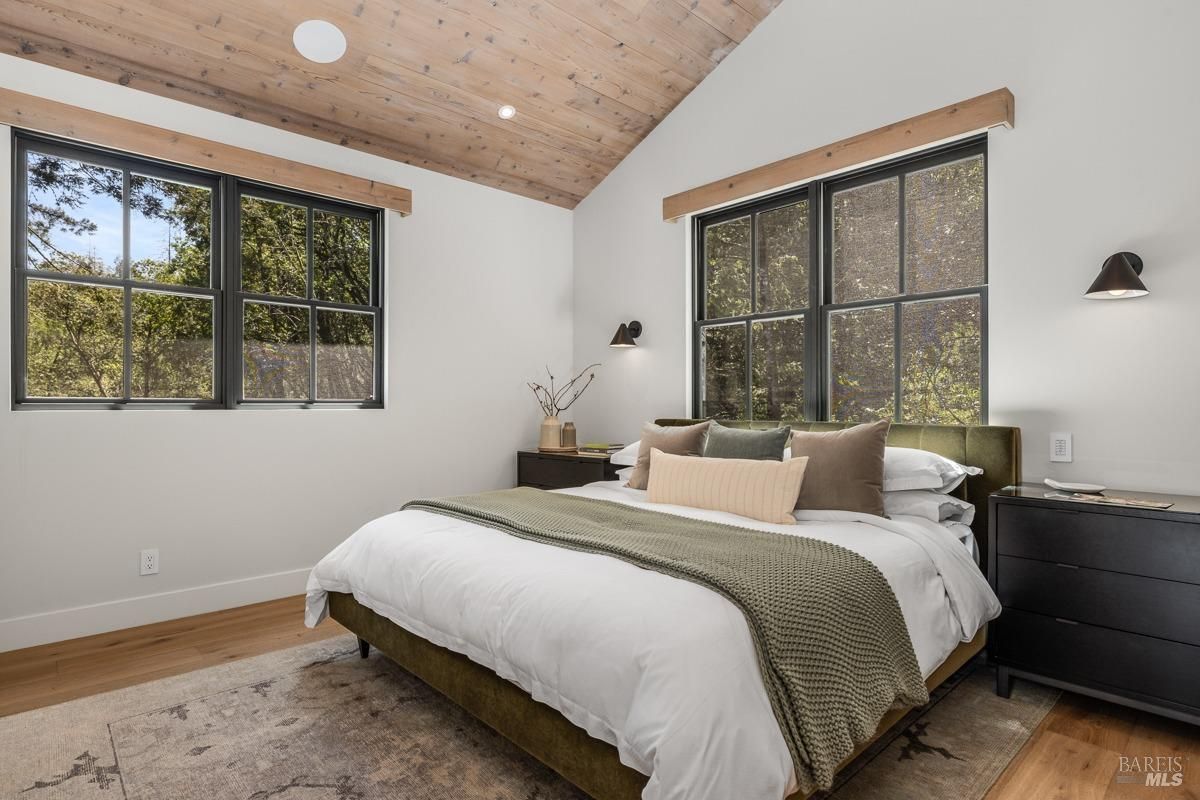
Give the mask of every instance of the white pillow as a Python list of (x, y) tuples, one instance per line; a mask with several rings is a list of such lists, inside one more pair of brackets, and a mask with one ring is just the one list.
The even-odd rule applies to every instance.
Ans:
[(611, 455), (610, 462), (620, 466), (635, 466), (640, 449), (640, 440), (632, 443), (616, 453)]
[(918, 449), (888, 446), (885, 450), (883, 485), (883, 492), (923, 489), (946, 493), (952, 491), (969, 475), (981, 475), (983, 470), (976, 467), (964, 466), (934, 453)]
[(635, 467), (629, 466), (616, 471), (617, 478), (622, 484), (626, 484), (633, 473)]
[(890, 517), (898, 515), (916, 516), (939, 523), (956, 522), (969, 525), (973, 522), (976, 510), (974, 505), (963, 500), (932, 490), (909, 490), (901, 491), (883, 492), (884, 512)]

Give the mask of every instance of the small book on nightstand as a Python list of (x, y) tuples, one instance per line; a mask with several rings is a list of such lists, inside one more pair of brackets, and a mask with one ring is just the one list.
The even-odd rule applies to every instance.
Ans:
[(585, 454), (601, 454), (610, 455), (618, 452), (623, 449), (625, 445), (618, 443), (586, 443), (578, 447), (579, 452)]

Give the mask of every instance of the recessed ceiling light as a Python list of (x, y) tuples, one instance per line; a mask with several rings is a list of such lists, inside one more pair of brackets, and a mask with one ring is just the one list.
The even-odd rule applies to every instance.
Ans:
[(319, 63), (333, 63), (343, 56), (347, 48), (346, 38), (340, 29), (331, 23), (323, 20), (314, 19), (300, 23), (295, 29), (293, 35), (293, 43), (298, 52), (307, 59)]
[(516, 113), (515, 107), (506, 104), (501, 106), (498, 110), (498, 116), (502, 119), (508, 120), (514, 118)]

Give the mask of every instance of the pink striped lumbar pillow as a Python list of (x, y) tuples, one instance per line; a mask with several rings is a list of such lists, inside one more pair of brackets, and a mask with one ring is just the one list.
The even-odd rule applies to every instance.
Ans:
[(647, 500), (652, 503), (672, 504), (727, 512), (774, 524), (794, 524), (793, 510), (802, 485), (808, 459), (803, 457), (783, 461), (713, 458), (673, 455), (653, 447), (651, 451)]

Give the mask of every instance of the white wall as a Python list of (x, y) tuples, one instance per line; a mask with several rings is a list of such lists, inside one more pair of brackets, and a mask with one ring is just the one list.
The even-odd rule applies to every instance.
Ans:
[[(300, 592), (309, 567), (358, 526), (416, 496), (507, 487), (515, 480), (515, 449), (535, 442), (539, 413), (524, 383), (549, 363), (565, 371), (571, 361), (571, 212), (481, 186), (7, 56), (0, 56), (0, 86), (412, 188), (415, 212), (410, 218), (387, 216), (387, 409), (380, 411), (311, 410), (179, 411), (10, 411), (10, 280), (0, 282), (0, 470), (0, 651)], [(11, 270), (10, 191), (0, 190), (0, 265)], [(161, 574), (138, 577), (138, 551), (150, 547), (160, 548)], [(0, 127), (0, 187), (9, 187), (9, 131)]]
[[(685, 414), (687, 225), (661, 222), (660, 199), (678, 191), (1007, 85), (1016, 96), (1016, 128), (992, 133), (989, 146), (990, 422), (1023, 427), (1025, 479), (1055, 476), (1145, 490), (1200, 492), (1200, 346), (1200, 147), (1200, 51), (1193, 40), (1200, 27), (1200, 5), (1191, 0), (1008, 2), (961, 0), (787, 0), (575, 210), (575, 363), (605, 360), (602, 378), (575, 414), (584, 437), (631, 441), (646, 418)], [(1107, 255), (1126, 248), (1144, 256), (1148, 299), (1097, 303), (1079, 299)], [(639, 318), (647, 329), (636, 351), (610, 352), (605, 346), (620, 320)], [(1048, 433), (1059, 429), (1074, 432), (1075, 463), (1050, 465)]]

